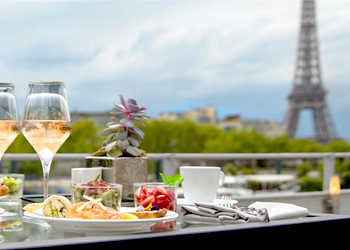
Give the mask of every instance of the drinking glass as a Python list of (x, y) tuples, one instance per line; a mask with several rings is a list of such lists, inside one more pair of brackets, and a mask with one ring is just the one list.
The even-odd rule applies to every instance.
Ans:
[(0, 162), (3, 155), (7, 149), (13, 141), (17, 136), (19, 132), (19, 124), (17, 106), (15, 95), (15, 89), (14, 84), (10, 83), (0, 83)]
[(22, 132), (39, 156), (41, 162), (44, 180), (44, 199), (48, 198), (48, 183), (50, 167), (55, 154), (71, 133), (72, 128), (66, 96), (65, 84), (62, 82), (30, 82), (28, 88), (22, 124)]

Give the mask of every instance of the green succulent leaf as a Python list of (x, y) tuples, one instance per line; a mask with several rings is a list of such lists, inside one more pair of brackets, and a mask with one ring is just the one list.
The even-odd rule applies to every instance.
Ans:
[(110, 143), (105, 147), (107, 148), (105, 148), (107, 152), (111, 151), (117, 144), (117, 141), (114, 141)]
[(138, 156), (142, 153), (141, 150), (136, 147), (132, 146), (130, 146), (125, 150), (130, 154), (136, 156)]
[(117, 141), (117, 145), (120, 149), (125, 150), (126, 150), (129, 145), (130, 145), (128, 140), (126, 139), (121, 140)]
[(106, 149), (105, 151), (104, 148), (102, 148), (92, 154), (92, 156), (105, 156), (107, 153)]
[(145, 134), (140, 128), (136, 127), (137, 124), (145, 127), (143, 120), (147, 120), (151, 117), (145, 113), (148, 108), (139, 105), (135, 99), (130, 98), (125, 100), (123, 95), (120, 95), (120, 104), (114, 102), (114, 107), (112, 107), (110, 122), (106, 124), (106, 128), (100, 134), (104, 136), (109, 136), (102, 142), (102, 148), (92, 155), (107, 155), (111, 157), (118, 157), (127, 154), (135, 156), (145, 155), (144, 151), (138, 148), (141, 143), (140, 139), (143, 139)]
[(132, 127), (134, 128), (130, 128), (135, 132), (136, 136), (137, 136), (142, 139), (144, 138), (144, 134), (145, 135), (143, 131), (137, 127)]
[(114, 132), (117, 130), (114, 128), (105, 128), (101, 133), (101, 135), (109, 135), (109, 134)]
[(140, 144), (141, 143), (139, 139), (134, 135), (132, 134), (128, 136), (128, 141), (129, 139), (130, 144), (136, 147), (138, 147)]
[(116, 147), (117, 148), (115, 148), (109, 152), (107, 154), (108, 157), (113, 157), (115, 158), (121, 156), (123, 153), (123, 151)]
[(124, 118), (120, 120), (120, 124), (121, 123), (128, 127), (135, 127), (135, 124), (131, 121), (126, 118)]
[(112, 123), (109, 125), (108, 124), (108, 128), (112, 128), (116, 130), (117, 129), (123, 127), (123, 125), (122, 124)]
[(127, 131), (126, 131), (122, 129), (123, 130), (118, 131), (116, 134), (116, 138), (121, 140), (126, 139), (128, 134)]
[(139, 109), (139, 105), (131, 103), (130, 104), (129, 102), (128, 107), (131, 112), (138, 112), (140, 108)]

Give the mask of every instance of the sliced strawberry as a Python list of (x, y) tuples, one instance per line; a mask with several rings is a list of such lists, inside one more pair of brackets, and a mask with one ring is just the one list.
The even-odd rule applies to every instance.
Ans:
[(174, 206), (173, 206), (175, 203), (176, 199), (173, 199), (172, 201), (171, 199), (167, 207), (165, 207), (169, 210), (173, 210)]
[(156, 195), (157, 193), (157, 189), (155, 188), (148, 188), (148, 193), (151, 195)]
[(167, 208), (170, 202), (170, 201), (167, 197), (166, 195), (160, 195), (156, 196), (156, 204), (160, 209), (165, 208)]
[(168, 196), (168, 197), (171, 201), (172, 200), (176, 199), (175, 194), (175, 192), (173, 190), (169, 189), (167, 190)]
[(135, 192), (135, 197), (138, 199), (142, 198), (141, 197), (141, 187), (139, 187)]
[(157, 195), (164, 195), (168, 196), (168, 192), (167, 191), (164, 187), (160, 186), (157, 186)]
[(140, 204), (141, 205), (145, 207), (147, 207), (150, 203), (154, 204), (156, 200), (155, 196), (153, 195), (150, 196), (143, 200)]
[(148, 189), (147, 187), (143, 187), (143, 193), (147, 196), (149, 196)]

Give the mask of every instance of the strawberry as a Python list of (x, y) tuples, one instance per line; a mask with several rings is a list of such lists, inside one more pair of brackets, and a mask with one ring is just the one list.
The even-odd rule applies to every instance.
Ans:
[(135, 197), (138, 199), (142, 198), (141, 197), (141, 187), (139, 187), (135, 192)]
[(169, 189), (167, 190), (168, 198), (171, 200), (175, 200), (176, 199), (175, 192), (173, 190)]
[(160, 186), (157, 186), (157, 195), (164, 195), (168, 196), (168, 192), (167, 191), (164, 187)]
[(156, 200), (156, 199), (154, 195), (150, 195), (152, 196), (149, 196), (140, 203), (139, 205), (143, 205), (141, 206), (147, 207), (150, 203), (154, 204)]
[(164, 208), (167, 208), (169, 205), (170, 201), (167, 197), (166, 195), (160, 195), (156, 196), (156, 204), (160, 209)]

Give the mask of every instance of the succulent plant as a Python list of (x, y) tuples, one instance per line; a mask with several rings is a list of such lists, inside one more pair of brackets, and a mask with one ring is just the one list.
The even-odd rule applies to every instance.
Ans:
[(110, 122), (106, 124), (106, 128), (100, 133), (105, 136), (108, 135), (107, 139), (102, 143), (102, 147), (96, 152), (91, 155), (96, 156), (120, 157), (129, 156), (138, 157), (147, 156), (144, 150), (138, 148), (144, 136), (144, 132), (134, 124), (138, 123), (143, 126), (146, 126), (141, 120), (147, 120), (151, 117), (144, 112), (148, 109), (140, 105), (135, 100), (130, 98), (125, 101), (123, 95), (120, 95), (120, 104), (115, 103), (115, 107), (112, 108)]

